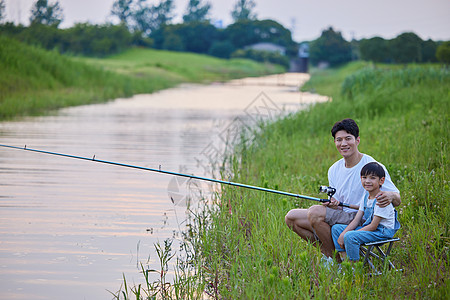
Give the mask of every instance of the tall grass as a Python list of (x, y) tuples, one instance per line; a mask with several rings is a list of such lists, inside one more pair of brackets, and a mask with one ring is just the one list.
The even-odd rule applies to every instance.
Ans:
[(242, 147), (233, 160), (235, 181), (315, 195), (319, 185), (327, 183), (327, 168), (340, 157), (331, 139), (330, 129), (335, 121), (348, 117), (356, 119), (361, 129), (360, 151), (369, 154), (386, 165), (402, 196), (399, 212), (402, 229), (396, 234), (402, 241), (394, 247), (391, 259), (404, 272), (387, 272), (382, 276), (366, 277), (366, 270), (359, 268), (354, 276), (344, 272), (337, 274), (337, 268), (328, 269), (319, 263), (319, 249), (303, 241), (284, 225), (284, 215), (293, 207), (307, 207), (314, 203), (246, 190), (225, 187), (217, 210), (211, 215), (212, 221), (210, 228), (203, 233), (202, 252), (207, 267), (212, 270), (209, 281), (214, 282), (214, 275), (219, 278), (217, 294), (226, 299), (283, 298), (287, 299), (310, 298), (435, 298), (448, 299), (450, 295), (449, 285), (450, 207), (447, 200), (450, 195), (448, 182), (450, 77), (448, 70), (433, 66), (411, 66), (391, 69), (359, 64), (352, 64), (342, 69), (327, 71), (328, 80), (323, 80), (320, 73), (314, 74), (308, 88), (313, 88), (320, 93), (325, 90), (334, 97), (331, 102), (318, 105), (268, 126), (251, 147)]
[(79, 57), (75, 58), (61, 55), (55, 51), (48, 51), (35, 47), (29, 46), (4, 36), (0, 36), (0, 120), (10, 119), (18, 116), (42, 114), (63, 107), (101, 102), (120, 97), (127, 97), (139, 93), (148, 93), (174, 86), (182, 82), (198, 82), (220, 80), (248, 76), (253, 76), (271, 73), (282, 72), (283, 68), (279, 66), (261, 64), (246, 60), (224, 60), (201, 55), (144, 49), (133, 49), (118, 55), (103, 59), (91, 59)]
[(353, 272), (351, 264), (343, 262), (340, 273), (336, 266), (328, 267), (320, 263), (321, 254), (317, 246), (303, 241), (284, 224), (284, 216), (292, 208), (309, 206), (314, 203), (251, 190), (223, 187), (219, 200), (195, 216), (186, 236), (187, 243), (194, 249), (192, 274), (174, 283), (173, 288), (187, 286), (191, 288), (182, 294), (165, 294), (163, 298), (182, 299), (309, 299), (313, 298), (346, 299), (412, 298), (446, 299), (450, 297), (449, 227), (450, 221), (448, 158), (449, 125), (450, 75), (448, 71), (437, 66), (414, 66), (389, 68), (356, 63), (337, 70), (316, 71), (305, 88), (333, 96), (332, 102), (319, 104), (265, 127), (251, 145), (241, 143), (229, 160), (234, 181), (315, 196), (319, 185), (327, 184), (327, 168), (340, 157), (334, 146), (330, 130), (335, 121), (348, 117), (356, 119), (361, 128), (361, 143), (359, 149), (385, 164), (402, 195), (402, 204), (398, 209), (402, 227), (396, 235), (402, 239), (391, 251), (391, 259), (401, 272), (384, 269), (384, 275), (370, 277), (360, 263)]

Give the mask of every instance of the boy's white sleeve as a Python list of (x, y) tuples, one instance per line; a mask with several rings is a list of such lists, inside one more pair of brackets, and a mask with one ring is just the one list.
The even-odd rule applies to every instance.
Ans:
[(387, 205), (389, 206), (384, 207), (380, 207), (377, 205), (375, 205), (374, 211), (374, 215), (385, 219), (390, 217), (394, 208), (393, 208), (392, 204)]

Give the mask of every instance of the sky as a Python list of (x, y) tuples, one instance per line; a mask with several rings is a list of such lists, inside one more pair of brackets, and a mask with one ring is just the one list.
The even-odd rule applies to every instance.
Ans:
[[(431, 39), (436, 41), (441, 40), (450, 40), (450, 0), (341, 0), (311, 0), (307, 1), (299, 0), (253, 0), (256, 4), (255, 11), (258, 19), (271, 19), (277, 21), (293, 33), (293, 39), (297, 42), (313, 40), (320, 37), (322, 31), (332, 26), (335, 31), (340, 31), (346, 40), (368, 38), (378, 36), (388, 39), (394, 38), (403, 32), (414, 32), (424, 40)], [(63, 10), (64, 20), (60, 26), (62, 28), (72, 27), (75, 23), (89, 22), (93, 24), (102, 24), (106, 22), (118, 22), (110, 13), (114, 0), (58, 0)], [(6, 5), (6, 20), (28, 25), (31, 7), (37, 0), (4, 0)], [(231, 12), (237, 0), (207, 0), (212, 6), (210, 17), (213, 21), (221, 20), (225, 26), (232, 23)], [(174, 23), (180, 22), (189, 0), (175, 0), (175, 16)], [(160, 0), (148, 0), (148, 3), (157, 4)], [(49, 3), (53, 3), (57, 0), (49, 0)]]

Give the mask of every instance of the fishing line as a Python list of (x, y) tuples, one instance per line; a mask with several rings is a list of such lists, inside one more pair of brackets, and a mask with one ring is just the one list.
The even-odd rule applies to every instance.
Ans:
[[(321, 186), (319, 190), (320, 192), (327, 193), (329, 199), (324, 199), (313, 197), (282, 191), (250, 185), (228, 181), (198, 176), (163, 170), (162, 170), (160, 165), (158, 169), (145, 167), (110, 161), (96, 159), (95, 154), (92, 158), (60, 153), (29, 148), (26, 145), (22, 147), (0, 144), (0, 147), (22, 150), (44, 154), (59, 156), (76, 159), (89, 161), (106, 164), (137, 169), (171, 175), (206, 181), (223, 184), (250, 189), (266, 192), (287, 196), (315, 201), (324, 203), (330, 201), (336, 190), (333, 187)], [(340, 202), (339, 206), (351, 207), (350, 205)]]

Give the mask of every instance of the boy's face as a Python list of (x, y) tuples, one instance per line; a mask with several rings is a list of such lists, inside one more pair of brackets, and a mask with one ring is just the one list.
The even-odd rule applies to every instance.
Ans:
[(360, 140), (360, 137), (356, 138), (351, 134), (344, 130), (339, 130), (341, 131), (336, 132), (334, 141), (337, 149), (341, 155), (345, 158), (347, 157), (351, 157), (353, 155), (358, 151), (357, 148), (359, 144)]
[(383, 177), (381, 178), (376, 175), (372, 174), (367, 174), (369, 175), (365, 175), (361, 176), (361, 182), (363, 187), (366, 191), (371, 192), (379, 189), (384, 182), (385, 178), (386, 177)]

